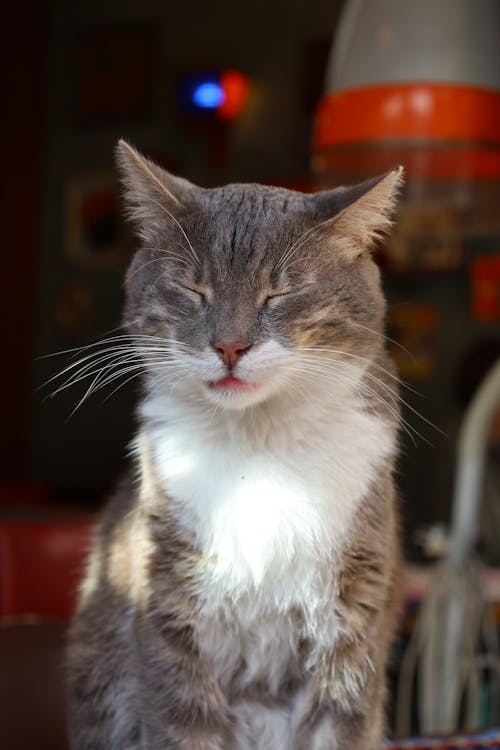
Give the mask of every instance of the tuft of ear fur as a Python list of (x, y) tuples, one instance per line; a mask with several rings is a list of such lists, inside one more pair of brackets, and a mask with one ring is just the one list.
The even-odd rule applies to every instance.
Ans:
[(173, 218), (182, 214), (193, 199), (196, 187), (186, 180), (173, 175), (142, 155), (123, 139), (118, 142), (116, 149), (116, 161), (124, 191), (125, 205), (128, 216), (138, 229), (140, 236), (147, 237), (163, 226), (169, 217)]
[(371, 248), (381, 237), (389, 231), (392, 225), (392, 216), (396, 206), (399, 192), (403, 183), (403, 167), (400, 166), (383, 176), (342, 191), (340, 201), (345, 207), (341, 208), (337, 215), (324, 223), (330, 235), (334, 239), (336, 250), (353, 260), (366, 250)]

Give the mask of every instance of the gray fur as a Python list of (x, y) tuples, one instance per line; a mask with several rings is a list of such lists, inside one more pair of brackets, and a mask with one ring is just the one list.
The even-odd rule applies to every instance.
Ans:
[[(305, 696), (292, 747), (278, 750), (374, 750), (382, 735), (385, 694), (384, 669), (399, 604), (399, 553), (391, 458), (374, 482), (357, 515), (355, 528), (331, 572), (335, 613), (344, 633), (335, 646), (322, 652), (313, 668), (306, 666), (315, 646), (305, 637), (289, 655), (280, 684), (271, 691), (264, 679), (242, 687), (239, 676), (246, 665), (237, 662), (223, 679), (217, 676), (196, 639), (201, 607), (196, 584), (208, 564), (195, 538), (177, 522), (172, 501), (162, 486), (147, 443), (140, 447), (131, 477), (123, 482), (103, 513), (69, 639), (70, 736), (73, 750), (233, 750), (242, 747), (232, 709), (249, 701), (288, 712), (299, 694)], [(370, 361), (363, 380), (368, 391), (367, 410), (383, 414), (394, 426), (399, 408), (382, 336), (385, 308), (377, 270), (368, 248), (388, 226), (401, 171), (355, 187), (310, 195), (258, 185), (232, 185), (207, 191), (164, 172), (121, 141), (118, 154), (131, 221), (135, 222), (141, 242), (127, 275), (124, 323), (130, 335), (164, 337), (192, 353), (203, 352), (219, 341), (236, 340), (254, 348), (271, 339), (291, 350), (298, 346), (334, 347)], [(304, 613), (291, 608), (284, 617), (298, 631), (303, 627)], [(142, 386), (146, 396), (153, 387), (147, 367)], [(235, 415), (235, 423), (250, 431), (252, 422)], [(272, 750), (254, 737), (254, 750)]]

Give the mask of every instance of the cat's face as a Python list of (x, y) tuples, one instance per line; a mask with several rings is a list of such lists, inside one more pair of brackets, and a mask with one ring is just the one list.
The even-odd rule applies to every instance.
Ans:
[(286, 389), (304, 393), (335, 374), (340, 391), (357, 378), (375, 352), (379, 350), (384, 308), (377, 269), (367, 249), (375, 234), (386, 227), (400, 177), (398, 172), (352, 189), (308, 195), (259, 185), (232, 185), (206, 191), (165, 173), (121, 142), (119, 156), (133, 217), (137, 222), (142, 242), (127, 275), (126, 324), (144, 350), (148, 388), (163, 388), (185, 398), (200, 399), (229, 408), (246, 408)]

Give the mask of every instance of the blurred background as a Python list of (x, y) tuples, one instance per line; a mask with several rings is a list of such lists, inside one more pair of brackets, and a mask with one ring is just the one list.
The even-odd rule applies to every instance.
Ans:
[[(112, 154), (120, 136), (171, 170), (207, 188), (229, 181), (259, 181), (306, 191), (359, 181), (403, 163), (408, 179), (395, 234), (377, 253), (389, 302), (388, 335), (402, 381), (403, 415), (410, 429), (402, 434), (398, 476), (408, 577), (409, 614), (403, 625), (399, 660), (414, 629), (416, 606), (428, 584), (426, 561), (450, 551), (447, 533), (456, 486), (457, 442), (463, 416), (477, 389), (500, 355), (500, 4), (495, 0), (350, 0), (218, 2), (116, 0), (29, 1), (8, 6), (3, 24), (2, 209), (2, 323), (5, 348), (2, 371), (3, 425), (0, 458), (0, 596), (0, 649), (11, 666), (0, 679), (0, 705), (8, 706), (5, 732), (17, 732), (9, 747), (30, 747), (30, 727), (18, 722), (22, 694), (47, 732), (47, 748), (65, 747), (61, 721), (52, 708), (63, 700), (58, 676), (41, 699), (32, 674), (55, 667), (94, 515), (126, 464), (127, 446), (133, 434), (136, 385), (132, 380), (113, 393), (116, 383), (73, 411), (90, 384), (89, 380), (52, 395), (65, 381), (63, 376), (43, 385), (71, 362), (71, 355), (47, 356), (79, 348), (110, 334), (120, 322), (123, 275), (135, 243), (123, 221)], [(496, 565), (500, 564), (500, 423), (493, 408), (484, 439), (485, 471), (473, 548), (487, 566), (487, 601), (500, 599)], [(492, 723), (500, 701), (482, 672), (486, 686), (467, 716), (460, 709), (460, 729)], [(402, 733), (424, 727), (414, 710)], [(487, 664), (488, 679), (497, 669)]]

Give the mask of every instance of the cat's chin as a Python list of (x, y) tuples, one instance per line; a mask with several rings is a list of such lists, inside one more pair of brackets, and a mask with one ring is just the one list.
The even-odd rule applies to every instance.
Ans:
[(268, 394), (268, 389), (262, 384), (248, 382), (240, 380), (231, 376), (228, 376), (216, 382), (209, 382), (205, 384), (205, 394), (210, 402), (228, 409), (244, 409), (265, 400)]

